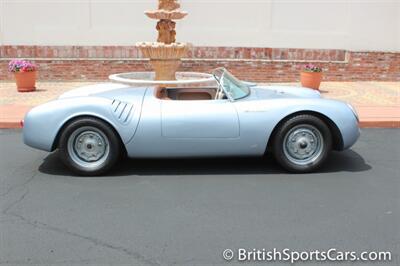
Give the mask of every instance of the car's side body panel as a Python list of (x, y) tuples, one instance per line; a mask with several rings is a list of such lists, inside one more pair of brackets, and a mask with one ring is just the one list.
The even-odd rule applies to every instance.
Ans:
[[(133, 157), (192, 157), (215, 156), (227, 156), (240, 154), (239, 122), (237, 113), (231, 102), (227, 101), (186, 101), (186, 103), (173, 108), (168, 105), (177, 103), (177, 101), (161, 100), (155, 97), (153, 89), (149, 88), (144, 99), (140, 122), (134, 137), (126, 146), (128, 152), (128, 156)], [(196, 107), (190, 107), (190, 103)], [(175, 125), (179, 130), (174, 129)], [(196, 126), (194, 120), (198, 123)]]
[(195, 101), (181, 101), (161, 100), (155, 97), (153, 91), (150, 87), (145, 97), (141, 119), (136, 133), (132, 140), (126, 145), (129, 157), (193, 157), (216, 156), (255, 156), (264, 154), (270, 135), (281, 120), (297, 112), (313, 112), (321, 114), (332, 120), (340, 130), (343, 140), (343, 148), (347, 148), (355, 142), (359, 135), (356, 118), (345, 103), (325, 99), (305, 98), (294, 98), (290, 95), (267, 99), (257, 99), (255, 90), (250, 97), (237, 101), (231, 102), (227, 100)]
[(23, 131), (24, 141), (28, 145), (41, 150), (50, 151), (54, 150), (54, 142), (62, 127), (70, 120), (82, 116), (89, 116), (99, 118), (105, 121), (115, 128), (120, 136), (122, 141), (126, 144), (132, 138), (139, 121), (143, 98), (146, 88), (138, 88), (134, 93), (118, 94), (114, 97), (108, 97), (107, 93), (94, 96), (78, 97), (68, 97), (49, 102), (34, 108), (25, 116), (25, 122)]
[(239, 138), (240, 132), (238, 115), (234, 106), (229, 100), (204, 100), (180, 101), (160, 100), (161, 104), (161, 110), (162, 136), (166, 138), (188, 138), (192, 139), (201, 138), (205, 139), (216, 138)]

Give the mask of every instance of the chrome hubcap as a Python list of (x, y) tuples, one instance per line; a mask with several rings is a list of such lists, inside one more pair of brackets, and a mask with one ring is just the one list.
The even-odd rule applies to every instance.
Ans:
[(305, 165), (313, 162), (319, 158), (322, 153), (323, 149), (323, 138), (321, 132), (315, 127), (311, 125), (299, 125), (292, 128), (286, 135), (284, 139), (283, 148), (285, 156), (293, 163), (300, 165)]
[(78, 156), (82, 159), (88, 162), (96, 161), (103, 156), (106, 150), (106, 146), (104, 144), (105, 141), (101, 135), (96, 132), (90, 131), (85, 131), (80, 134), (75, 142), (74, 148)]
[(76, 163), (82, 167), (89, 168), (95, 168), (102, 164), (107, 159), (109, 152), (109, 143), (107, 138), (105, 134), (96, 128), (92, 127), (83, 127), (78, 129), (72, 133), (68, 140), (68, 152), (72, 160)]

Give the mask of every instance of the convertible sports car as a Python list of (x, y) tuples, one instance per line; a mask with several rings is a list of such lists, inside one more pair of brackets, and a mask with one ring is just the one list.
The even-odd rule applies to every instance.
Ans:
[(304, 88), (283, 86), (260, 86), (238, 80), (223, 67), (213, 71), (216, 86), (183, 88), (175, 87), (132, 87), (128, 85), (111, 83), (91, 86), (76, 89), (61, 95), (58, 99), (34, 108), (24, 118), (23, 138), (26, 144), (32, 147), (50, 152), (58, 148), (62, 161), (75, 172), (82, 175), (99, 175), (112, 168), (124, 153), (131, 158), (169, 158), (192, 157), (243, 156), (263, 156), (265, 152), (271, 150), (279, 164), (289, 171), (296, 172), (310, 172), (322, 164), (331, 150), (344, 150), (352, 146), (359, 137), (358, 116), (350, 105), (339, 101), (323, 99), (318, 91)]

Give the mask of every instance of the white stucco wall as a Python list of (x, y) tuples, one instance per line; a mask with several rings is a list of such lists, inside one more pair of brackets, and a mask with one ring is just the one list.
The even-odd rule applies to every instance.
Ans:
[[(400, 0), (181, 0), (182, 8), (190, 13), (186, 19), (177, 22), (177, 37), (179, 41), (187, 41), (196, 45), (213, 46), (291, 47), (296, 48), (328, 48), (356, 50), (400, 51)], [(156, 8), (157, 0), (0, 0), (0, 44), (5, 45), (131, 45), (139, 41), (152, 41), (156, 39), (155, 21), (148, 18), (143, 14), (143, 10)]]

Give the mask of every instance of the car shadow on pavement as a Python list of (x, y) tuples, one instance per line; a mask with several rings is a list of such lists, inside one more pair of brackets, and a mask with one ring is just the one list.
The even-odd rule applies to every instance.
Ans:
[[(188, 159), (125, 159), (118, 163), (118, 165), (105, 176), (153, 175), (200, 175), (259, 174), (286, 174), (287, 172), (278, 165), (270, 155), (263, 157), (227, 158)], [(359, 172), (366, 171), (372, 168), (359, 154), (351, 150), (341, 152), (332, 152), (325, 163), (316, 173), (349, 172)], [(43, 163), (39, 166), (39, 171), (46, 174), (57, 175), (74, 175), (59, 159), (56, 151), (45, 158)]]

